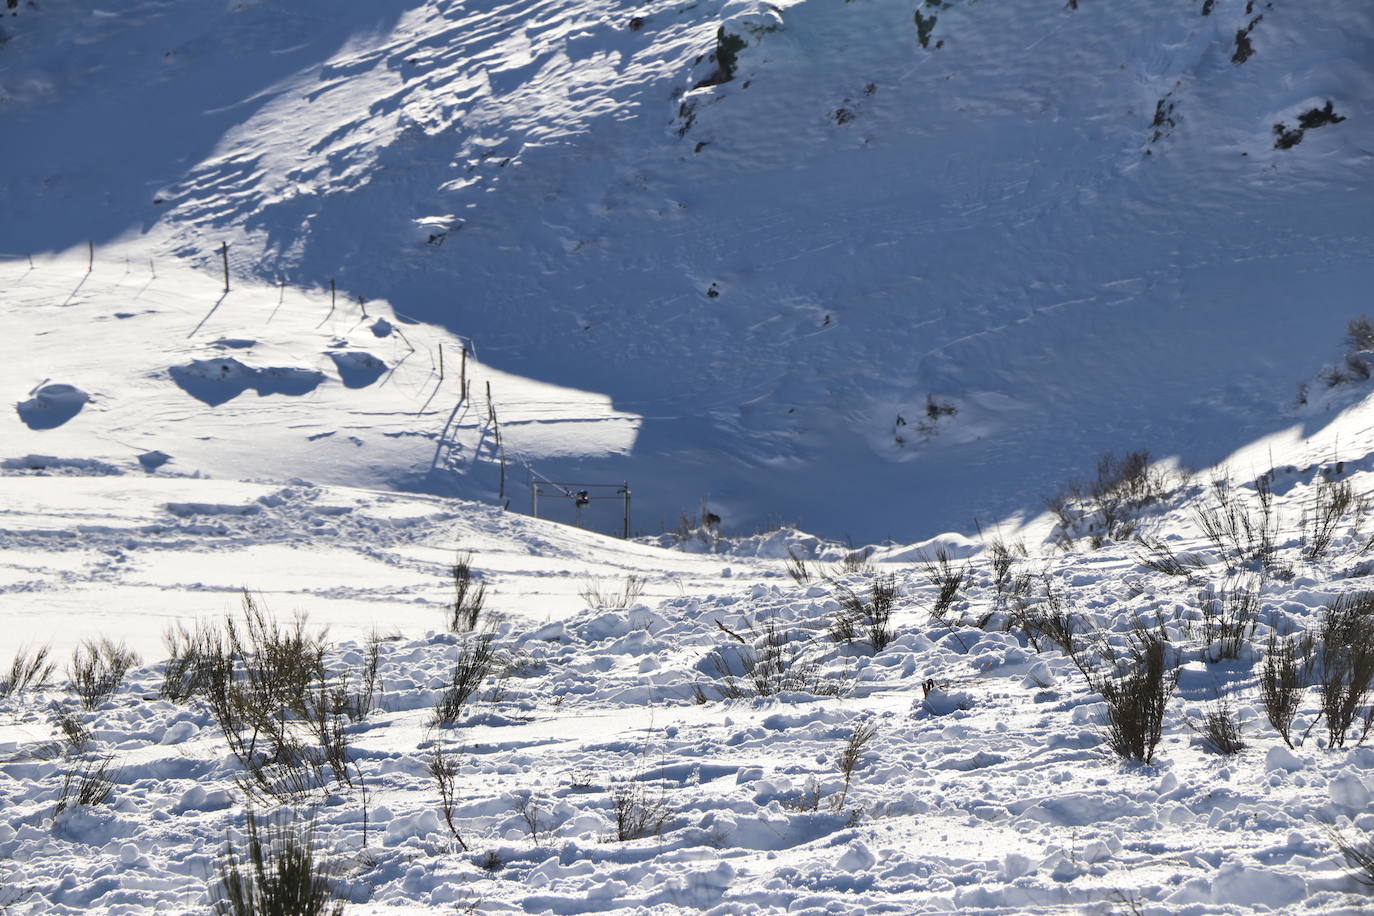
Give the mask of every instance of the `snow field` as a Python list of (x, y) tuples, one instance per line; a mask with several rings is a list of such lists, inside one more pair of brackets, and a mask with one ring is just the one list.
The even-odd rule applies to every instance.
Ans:
[[(1010, 578), (1026, 577), (1028, 607), (1041, 607), (1047, 585), (1105, 641), (1123, 650), (1139, 620), (1164, 628), (1182, 666), (1153, 764), (1121, 762), (1103, 744), (1104, 705), (1070, 660), (1047, 640), (1028, 640), (985, 552), (950, 561), (968, 571), (942, 624), (929, 616), (938, 594), (928, 563), (914, 558), (844, 571), (841, 549), (782, 534), (817, 578), (794, 583), (781, 561), (728, 553), (693, 554), (619, 542), (454, 501), (302, 485), (281, 488), (150, 477), (113, 490), (114, 477), (7, 477), (21, 510), (3, 529), (20, 562), (56, 590), (77, 555), (119, 536), (127, 559), (109, 575), (113, 585), (174, 568), (261, 572), (267, 606), (283, 619), (332, 566), (338, 594), (375, 609), (366, 624), (333, 596), (319, 605), (312, 624), (330, 624), (329, 669), (357, 678), (367, 624), (381, 631), (379, 708), (345, 731), (354, 787), (333, 781), (288, 805), (312, 816), (351, 913), (403, 913), (448, 908), (552, 913), (665, 911), (924, 912), (1159, 912), (1351, 912), (1364, 898), (1322, 825), (1337, 825), (1353, 838), (1374, 827), (1365, 809), (1374, 780), (1374, 748), (1327, 748), (1315, 687), (1305, 691), (1293, 734), (1315, 727), (1293, 751), (1268, 726), (1255, 679), (1268, 632), (1313, 629), (1336, 596), (1361, 590), (1371, 569), (1361, 551), (1371, 533), (1362, 509), (1341, 516), (1327, 554), (1308, 561), (1301, 523), (1328, 475), (1365, 492), (1370, 471), (1318, 466), (1276, 470), (1277, 548), (1272, 572), (1231, 571), (1193, 522), (1212, 485), (1195, 479), (1138, 514), (1139, 529), (1204, 562), (1191, 580), (1148, 570), (1129, 541), (1012, 553)], [(85, 712), (58, 683), (5, 699), (0, 789), (9, 818), (0, 836), (13, 912), (199, 912), (226, 833), (242, 829), (241, 769), (204, 704), (159, 699), (163, 670), (146, 644), (141, 663), (108, 700)], [(499, 618), (493, 641), (503, 659), (450, 728), (432, 726), (432, 709), (474, 636), (434, 631), (444, 617), (446, 542), (469, 548)], [(1199, 588), (1232, 589), (1238, 576), (1259, 583), (1256, 629), (1233, 661), (1204, 644)], [(65, 774), (78, 764), (54, 723), (60, 706), (91, 732), (85, 757), (113, 756), (117, 776), (109, 803), (54, 812)], [(830, 639), (844, 584), (863, 599), (889, 574), (896, 588), (892, 641), (881, 650)], [(647, 578), (646, 594), (629, 606), (584, 608), (574, 592), (549, 586), (551, 564), (583, 568), (608, 587), (632, 572)], [(37, 522), (42, 484), (62, 483), (78, 505), (92, 544), (49, 537)], [(1225, 696), (1249, 746), (1232, 757), (1218, 754), (1190, 727)], [(453, 819), (470, 851), (456, 850), (427, 767), (436, 746), (458, 763)], [(782, 692), (757, 697), (741, 660), (767, 658), (769, 626), (784, 639)], [(217, 596), (169, 582), (187, 624), (233, 611), (232, 585), (216, 584)], [(660, 834), (615, 842), (616, 797), (648, 805), (665, 817)], [(876, 728), (860, 750), (847, 791), (837, 759), (858, 728)], [(0, 613), (19, 625), (35, 590), (5, 593)], [(100, 635), (96, 618), (73, 614), (61, 631)], [(406, 578), (430, 583), (400, 616), (404, 593)], [(213, 488), (191, 509), (185, 492), (194, 483)], [(191, 538), (177, 528), (210, 524), (223, 530)], [(50, 634), (18, 630), (33, 644)]]

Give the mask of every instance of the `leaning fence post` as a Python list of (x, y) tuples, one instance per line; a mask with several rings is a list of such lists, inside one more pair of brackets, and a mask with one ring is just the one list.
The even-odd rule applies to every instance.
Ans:
[(88, 274), (92, 272), (93, 268), (93, 240), (88, 240)]
[(227, 294), (230, 288), (229, 273), (229, 267), (227, 257), (227, 242), (222, 242), (221, 251), (223, 262), (224, 284), (224, 292)]

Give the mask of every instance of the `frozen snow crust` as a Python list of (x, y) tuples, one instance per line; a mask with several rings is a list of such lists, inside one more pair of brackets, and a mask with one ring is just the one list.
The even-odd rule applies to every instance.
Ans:
[[(135, 348), (207, 347), (232, 322), (231, 334), (295, 350), (292, 362), (235, 353), (237, 401), (332, 395), (363, 445), (309, 447), (306, 429), (246, 475), (491, 496), (497, 476), (460, 461), (437, 477), (398, 440), (378, 451), (368, 379), (399, 355), (384, 339), (330, 361), (312, 340), (264, 320), (281, 279), (288, 305), (309, 289), (311, 328), (329, 313), (318, 292), (335, 279), (341, 301), (326, 330), (359, 316), (357, 296), (436, 328), (418, 360), (428, 374), (441, 333), (465, 337), (494, 371), (598, 398), (637, 434), (570, 433), (583, 411), (556, 403), (509, 448), (552, 479), (632, 482), (644, 518), (671, 521), (706, 498), (733, 531), (781, 518), (838, 536), (911, 538), (1039, 508), (1039, 497), (1104, 450), (1145, 446), (1197, 468), (1284, 426), (1298, 379), (1329, 357), (1344, 321), (1367, 306), (1374, 9), (1350, 2), (910, 2), (903, 0), (622, 4), (613, 0), (494, 3), (290, 0), (187, 5), (118, 0), (100, 6), (52, 0), (7, 15), (0, 57), (0, 131), (7, 145), (0, 251), (39, 265), (23, 284), (7, 268), (1, 293), (11, 316), (63, 252), (69, 267), (46, 294), (54, 305), (91, 305), (126, 266), (131, 297), (152, 255), (160, 273), (139, 302), (170, 293), (175, 260), (206, 271), (183, 331), (143, 326)], [(59, 427), (82, 439), (62, 456), (122, 461), (92, 381), (31, 360), (7, 388), (28, 413), (1, 419), (6, 451), (80, 404), (39, 397), (44, 378), (94, 398)], [(454, 399), (413, 385), (409, 436), (440, 437)], [(84, 349), (109, 329), (74, 310), (61, 320), (63, 342)], [(227, 242), (236, 289), (188, 340), (212, 303), (221, 242)], [(281, 367), (322, 372), (319, 388), (252, 386)], [(158, 450), (183, 463), (201, 440), (184, 424)], [(156, 360), (156, 372), (190, 364), (229, 355), (204, 352)], [(251, 455), (191, 467), (241, 477)], [(178, 410), (195, 390), (149, 386)], [(119, 437), (166, 435), (147, 419)], [(76, 292), (92, 238), (97, 268)], [(493, 384), (498, 416), (517, 393)], [(1333, 113), (1297, 135), (1304, 113)], [(22, 356), (33, 340), (7, 332)]]
[[(782, 533), (813, 578), (798, 583), (756, 543), (729, 555), (688, 553), (606, 538), (464, 502), (307, 484), (263, 485), (57, 467), (9, 469), (0, 480), (0, 611), (7, 649), (53, 641), (60, 660), (81, 637), (123, 638), (144, 657), (109, 698), (83, 710), (58, 671), (51, 683), (0, 700), (0, 898), (14, 913), (200, 913), (227, 834), (238, 843), (244, 824), (243, 772), (203, 699), (162, 699), (161, 628), (235, 613), (241, 585), (282, 620), (299, 608), (330, 629), (329, 670), (357, 681), (369, 628), (381, 632), (378, 704), (345, 732), (351, 787), (335, 777), (278, 804), (316, 821), (316, 840), (350, 913), (488, 912), (1119, 913), (1358, 912), (1368, 901), (1325, 829), (1358, 839), (1373, 829), (1374, 747), (1329, 748), (1315, 686), (1303, 690), (1289, 749), (1268, 723), (1255, 686), (1268, 634), (1313, 631), (1337, 597), (1370, 588), (1372, 524), (1364, 508), (1342, 513), (1320, 558), (1304, 521), (1342, 480), (1366, 493), (1374, 480), (1364, 465), (1281, 466), (1261, 481), (1273, 492), (1277, 534), (1264, 566), (1239, 561), (1204, 537), (1196, 521), (1221, 491), (1205, 478), (1172, 482), (1167, 497), (1132, 516), (1137, 531), (1189, 560), (1190, 577), (1167, 575), (1144, 566), (1140, 544), (1108, 538), (1094, 551), (1089, 531), (1066, 547), (1003, 538), (1011, 559), (1001, 586), (992, 551), (951, 538), (865, 565), (794, 533)], [(1055, 641), (1026, 630), (1017, 614), (1067, 607), (1085, 640), (1124, 653), (1141, 622), (1165, 634), (1179, 678), (1151, 764), (1122, 762), (1103, 743), (1104, 704)], [(455, 542), (485, 585), (499, 663), (449, 727), (434, 727), (430, 717), (456, 663), (479, 637), (443, 631)], [(889, 575), (895, 590), (891, 640), (882, 650), (831, 636), (845, 588), (865, 599)], [(1199, 592), (1255, 588), (1256, 626), (1229, 660), (1208, 640)], [(110, 756), (115, 787), (107, 804), (58, 806), (65, 774)], [(1247, 747), (1224, 757), (1193, 730), (1218, 697), (1226, 699)], [(662, 832), (618, 843), (613, 813), (617, 796), (661, 807)], [(448, 832), (428, 765), (437, 746), (458, 766), (453, 814), (467, 851)], [(941, 547), (965, 576), (939, 621), (929, 563)], [(791, 665), (761, 696), (740, 663), (769, 650), (779, 643)], [(643, 578), (626, 607), (583, 604), (587, 584), (620, 594), (626, 574)], [(847, 740), (861, 727), (875, 727), (846, 785), (837, 763)], [(89, 745), (74, 751), (56, 725), (61, 710), (89, 731)], [(1258, 484), (1243, 475), (1224, 491), (1253, 513)], [(538, 836), (517, 810), (528, 799)]]

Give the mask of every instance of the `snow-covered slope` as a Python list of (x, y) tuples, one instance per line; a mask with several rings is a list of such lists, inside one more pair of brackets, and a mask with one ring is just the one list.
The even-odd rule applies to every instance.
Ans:
[[(1227, 570), (1226, 555), (1196, 528), (1196, 513), (1222, 491), (1256, 513), (1254, 485), (1224, 491), (1194, 480), (1137, 514), (1138, 529), (1198, 563), (1180, 577), (1148, 569), (1130, 542), (1054, 551), (1010, 541), (1000, 573), (992, 550), (949, 565), (961, 578), (948, 609), (932, 616), (940, 589), (918, 553), (890, 554), (874, 570), (806, 560), (809, 582), (793, 582), (778, 560), (664, 551), (458, 501), (339, 488), (9, 470), (0, 484), (0, 678), (17, 650), (53, 644), (59, 669), (48, 682), (0, 698), (0, 905), (17, 914), (207, 912), (229, 844), (243, 844), (244, 809), (291, 811), (315, 824), (314, 842), (349, 913), (784, 913), (1356, 913), (1369, 901), (1332, 837), (1361, 844), (1373, 825), (1374, 753), (1350, 734), (1346, 748), (1332, 748), (1317, 686), (1300, 689), (1289, 749), (1268, 721), (1256, 680), (1270, 634), (1318, 630), (1334, 600), (1369, 588), (1369, 508), (1349, 507), (1331, 527), (1329, 548), (1313, 553), (1312, 511), (1344, 482), (1369, 493), (1369, 467), (1281, 467), (1270, 479), (1277, 521), (1270, 563)], [(264, 736), (257, 761), (281, 794), (245, 796), (246, 774), (205, 696), (162, 695), (171, 669), (157, 638), (165, 624), (221, 626), (245, 585), (279, 621), (299, 608), (330, 628), (326, 657), (332, 683), (361, 684), (369, 630), (380, 633), (376, 706), (342, 729), (343, 764), (288, 790)], [(1165, 636), (1178, 677), (1150, 763), (1121, 761), (1107, 749), (1104, 702), (1085, 676), (1125, 675), (1142, 625)], [(435, 725), (434, 707), (479, 636), (444, 631), (455, 542), (486, 586), (498, 662), (449, 724)], [(61, 668), (77, 639), (122, 640), (142, 656), (109, 695), (81, 705)], [(846, 589), (866, 602), (883, 581), (895, 588), (888, 641), (876, 650), (866, 626), (850, 641), (833, 635)], [(1225, 756), (1198, 731), (1223, 708), (1246, 746)], [(1034, 619), (1058, 609), (1082, 641), (1073, 659)], [(457, 770), (448, 826), (432, 768), (437, 748)], [(110, 797), (84, 805), (71, 796), (107, 757)], [(626, 575), (643, 576), (643, 596), (584, 604), (577, 591), (625, 595)], [(307, 724), (285, 716), (295, 736), (314, 748)], [(769, 657), (757, 682), (743, 666)], [(648, 818), (637, 837), (625, 818)]]
[[(530, 458), (547, 477), (630, 482), (647, 519), (671, 519), (706, 500), (732, 526), (783, 517), (862, 539), (917, 535), (1038, 508), (1040, 497), (1102, 450), (1146, 447), (1200, 467), (1295, 421), (1285, 416), (1300, 380), (1334, 354), (1344, 321), (1368, 306), (1374, 15), (1364, 4), (1175, 0), (1150, 4), (805, 0), (799, 3), (435, 2), (238, 2), (216, 7), (120, 0), (95, 8), (54, 0), (7, 17), (0, 57), (0, 129), (7, 141), (0, 251), (81, 254), (88, 239), (107, 260), (179, 257), (212, 273), (225, 240), (235, 276), (319, 290), (329, 282), (473, 341), (486, 364), (505, 373), (610, 398), (616, 413), (643, 419), (638, 436)], [(288, 473), (341, 483), (375, 483), (321, 452), (297, 448), (275, 463)], [(1302, 115), (1330, 103), (1337, 119), (1293, 137)], [(71, 321), (67, 338), (99, 336), (87, 321)]]

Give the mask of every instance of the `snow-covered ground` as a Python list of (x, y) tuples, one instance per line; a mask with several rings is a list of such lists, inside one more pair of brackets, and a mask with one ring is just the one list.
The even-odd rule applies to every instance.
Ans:
[[(49, 646), (52, 676), (0, 700), (0, 912), (205, 913), (227, 838), (240, 841), (249, 804), (310, 817), (347, 912), (1118, 913), (1365, 912), (1369, 901), (1330, 833), (1358, 842), (1373, 831), (1374, 749), (1327, 733), (1316, 678), (1301, 688), (1291, 750), (1269, 722), (1258, 686), (1271, 633), (1318, 632), (1339, 597), (1364, 591), (1374, 570), (1374, 429), (1368, 349), (1343, 362), (1342, 329), (1369, 306), (1374, 8), (1340, 0), (1107, 2), (552, 0), (243, 0), (213, 5), (147, 0), (28, 0), (0, 17), (0, 385), (13, 408), (0, 412), (0, 683), (12, 658)], [(328, 672), (356, 684), (377, 639), (377, 703), (343, 730), (343, 761), (300, 792), (250, 799), (245, 764), (204, 695), (167, 696), (167, 633), (236, 620), (245, 593), (275, 619), (326, 632)], [(1107, 746), (1102, 684), (1126, 675), (1142, 623), (1166, 637), (1178, 677), (1152, 761), (1123, 761)], [(1165, 491), (1112, 524), (1088, 511), (1066, 538), (1042, 503), (1107, 450), (1159, 456)], [(101, 637), (139, 656), (109, 698), (78, 704), (67, 659)], [(1202, 531), (1209, 518), (1253, 522), (1273, 492), (1275, 555), (1229, 559)], [(451, 565), (467, 556), (486, 594), (479, 634), (450, 632)], [(1205, 613), (1255, 589), (1255, 614), (1234, 658), (1220, 658)], [(842, 607), (891, 584), (891, 641), (844, 634)], [(432, 720), (456, 669), (490, 638), (490, 674), (445, 726)], [(1224, 756), (1196, 730), (1224, 700), (1247, 746)], [(114, 785), (103, 803), (70, 804), (83, 770), (108, 758)], [(1317, 517), (1347, 482), (1358, 499), (1338, 512), (1329, 550), (1314, 550)], [(438, 751), (455, 767), (450, 827), (431, 766)], [(1064, 613), (1081, 648), (1072, 659), (1046, 631), (1046, 613)], [(639, 839), (617, 836), (616, 807), (648, 822)], [(963, 575), (942, 607), (935, 559)], [(571, 499), (584, 484), (609, 484), (580, 514)], [(306, 725), (285, 713), (278, 724), (315, 751)], [(784, 667), (755, 686), (749, 661)], [(1228, 493), (1243, 516), (1208, 515)]]
[[(287, 805), (312, 817), (350, 912), (719, 912), (1359, 912), (1367, 899), (1325, 831), (1332, 824), (1352, 838), (1373, 827), (1374, 747), (1328, 748), (1315, 686), (1305, 691), (1290, 752), (1267, 722), (1255, 682), (1268, 633), (1314, 628), (1334, 597), (1366, 586), (1374, 525), (1357, 509), (1340, 519), (1328, 555), (1308, 562), (1302, 533), (1327, 477), (1368, 490), (1372, 472), (1355, 464), (1279, 467), (1270, 481), (1280, 521), (1276, 559), (1260, 587), (1256, 627), (1234, 660), (1217, 660), (1205, 637), (1199, 591), (1206, 583), (1223, 592), (1255, 577), (1231, 574), (1194, 524), (1213, 487), (1196, 478), (1138, 514), (1139, 531), (1209, 561), (1188, 580), (1148, 570), (1129, 541), (1015, 549), (1001, 590), (987, 550), (958, 538), (876, 553), (869, 568), (843, 568), (844, 550), (787, 531), (704, 554), (619, 541), (467, 502), (295, 483), (274, 486), (176, 477), (12, 470), (0, 480), (0, 614), (10, 646), (53, 644), (60, 666), (51, 683), (0, 702), (1, 882), (13, 913), (202, 912), (226, 837), (243, 829), (242, 771), (203, 699), (164, 700), (161, 629), (236, 615), (242, 587), (284, 622), (297, 609), (329, 628), (331, 671), (357, 679), (367, 632), (381, 634), (378, 707), (346, 732), (350, 786), (332, 777)], [(1164, 626), (1182, 667), (1152, 764), (1121, 762), (1103, 743), (1104, 704), (1061, 649), (1016, 624), (1016, 590), (1035, 608), (1051, 594), (1121, 651), (1138, 622)], [(501, 661), (450, 727), (434, 727), (432, 708), (473, 636), (446, 632), (454, 548), (467, 552), (486, 587)], [(122, 638), (142, 657), (111, 698), (83, 711), (67, 687), (62, 665), (77, 639)], [(897, 586), (892, 642), (875, 652), (866, 636), (837, 643), (829, 633), (846, 586), (863, 599), (888, 574)], [(108, 755), (116, 776), (108, 803), (56, 811), (66, 773)], [(787, 672), (760, 698), (744, 676), (733, 699), (727, 674), (766, 652), (770, 629), (786, 640)], [(1192, 730), (1219, 697), (1227, 700), (1248, 746), (1221, 756)], [(942, 545), (966, 576), (943, 623), (929, 616), (937, 595), (927, 562)], [(453, 818), (466, 852), (447, 829), (429, 765), (436, 745), (458, 766)], [(616, 840), (616, 798), (654, 809), (663, 830), (623, 842)], [(643, 592), (625, 607), (587, 606), (579, 591), (620, 592), (628, 575), (644, 577)], [(846, 791), (837, 760), (858, 728), (871, 727)], [(63, 709), (90, 731), (80, 753), (65, 744), (56, 719)], [(777, 557), (790, 545), (806, 562), (811, 581), (795, 582)], [(1253, 481), (1234, 490), (1253, 510)]]

